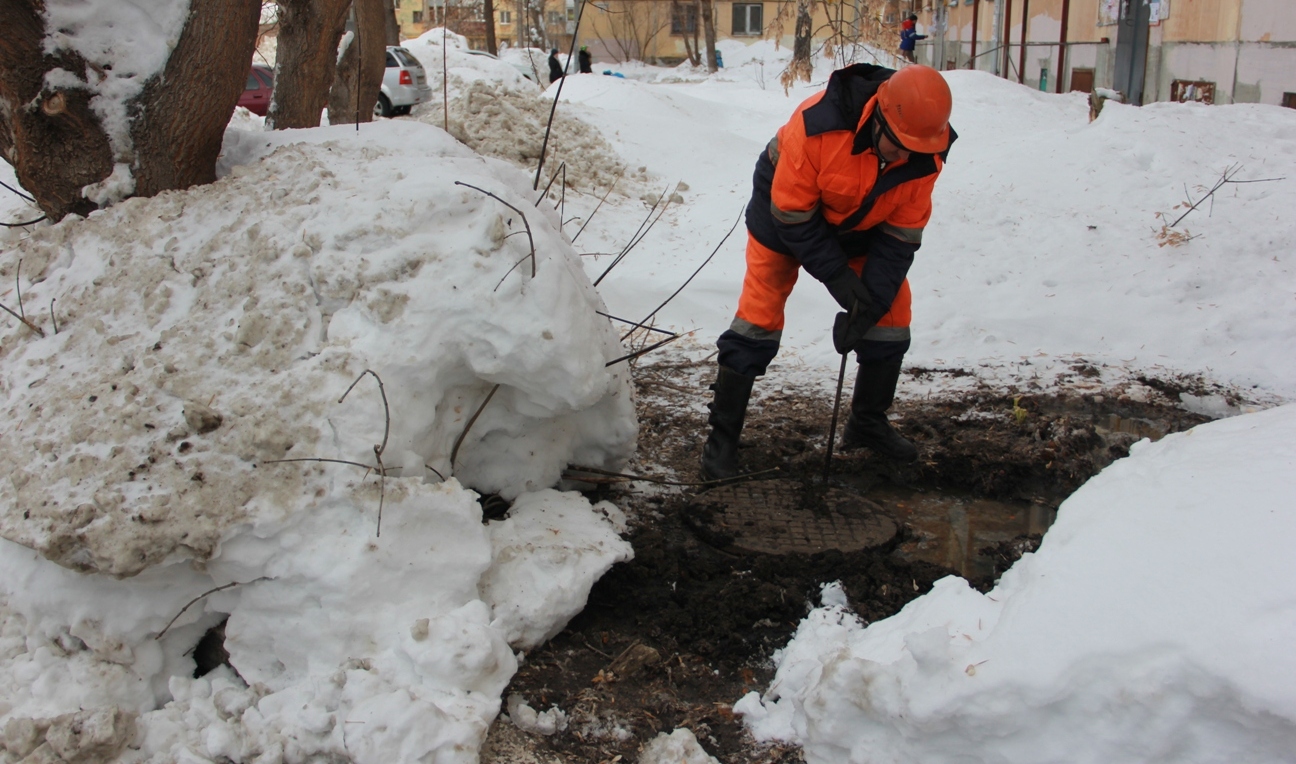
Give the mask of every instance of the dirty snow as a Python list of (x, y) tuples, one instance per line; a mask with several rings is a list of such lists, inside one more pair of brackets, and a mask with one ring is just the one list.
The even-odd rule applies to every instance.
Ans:
[[(5, 450), (0, 524), (5, 650), (0, 670), (4, 718), (33, 730), (4, 744), (15, 759), (60, 740), (66, 714), (103, 710), (108, 742), (80, 741), (78, 750), (130, 744), (127, 761), (170, 761), (190, 755), (273, 761), (323, 755), (386, 762), (433, 757), (472, 762), (515, 664), (513, 650), (554, 633), (581, 608), (592, 581), (632, 551), (617, 535), (625, 527), (617, 509), (547, 489), (568, 463), (618, 466), (633, 450), (636, 427), (625, 365), (604, 366), (622, 350), (553, 213), (532, 207), (526, 176), (502, 161), (480, 158), (438, 130), (406, 120), (371, 125), (273, 133), (230, 130), (215, 185), (125, 202), (91, 216), (36, 229), (0, 267), (20, 288), (28, 317), (46, 336), (11, 322), (0, 346), (6, 419), (25, 447)], [(189, 651), (204, 632), (227, 618), (224, 643), (237, 670), (193, 680)], [(477, 495), (463, 484), (517, 501), (516, 516), (483, 526)], [(479, 187), (529, 212), (534, 258), (519, 214), (457, 181)], [(381, 481), (363, 466), (283, 459), (332, 459), (377, 467), (376, 446), (389, 475)]]

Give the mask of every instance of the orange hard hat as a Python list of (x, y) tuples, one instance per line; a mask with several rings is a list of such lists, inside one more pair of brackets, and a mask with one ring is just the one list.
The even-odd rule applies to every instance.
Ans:
[(934, 69), (920, 65), (911, 65), (903, 68), (880, 85), (877, 92), (878, 106), (887, 125), (908, 151), (932, 154), (947, 150), (949, 143), (949, 118), (952, 107), (951, 91), (942, 75)]

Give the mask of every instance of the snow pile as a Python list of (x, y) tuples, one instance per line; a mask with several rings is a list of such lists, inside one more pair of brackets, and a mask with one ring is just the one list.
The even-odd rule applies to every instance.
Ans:
[(1070, 497), (1037, 554), (1024, 556), (986, 596), (951, 576), (892, 618), (866, 626), (838, 606), (815, 610), (778, 658), (778, 673), (764, 699), (751, 693), (736, 706), (758, 737), (797, 742), (812, 762), (924, 761), (929, 762), (1289, 761), (1296, 744), (1296, 695), (1287, 636), (1296, 633), (1296, 601), (1290, 554), (1296, 539), (1296, 405), (1205, 425), (1151, 444), (1145, 441)]
[(85, 189), (86, 197), (101, 206), (124, 198), (134, 191), (134, 181), (130, 168), (133, 152), (127, 108), (129, 102), (139, 96), (148, 80), (162, 70), (179, 39), (189, 13), (189, 0), (155, 0), (146, 3), (124, 2), (120, 0), (47, 0), (44, 5), (47, 34), (43, 46), (45, 53), (54, 57), (65, 51), (79, 55), (88, 66), (84, 72), (55, 68), (45, 74), (45, 87), (49, 89), (85, 89), (93, 93), (89, 105), (99, 118), (112, 149), (115, 165), (113, 173), (106, 179)]
[[(540, 156), (551, 105), (538, 94), (525, 93), (490, 80), (476, 80), (466, 85), (463, 91), (450, 102), (449, 133), (479, 154), (501, 158), (533, 172)], [(562, 164), (566, 164), (566, 182), (568, 187), (592, 193), (605, 190), (620, 177), (627, 175), (617, 186), (624, 195), (648, 177), (644, 170), (630, 172), (597, 130), (570, 114), (570, 107), (560, 104), (549, 139), (543, 182)], [(439, 100), (418, 108), (416, 119), (438, 127), (442, 124), (443, 112)]]
[[(39, 230), (7, 255), (2, 275), (19, 278), (28, 317), (45, 336), (10, 321), (0, 346), (0, 391), (11, 437), (24, 445), (1, 453), (0, 535), (0, 723), (18, 725), (3, 745), (14, 760), (46, 746), (63, 757), (125, 746), (126, 761), (235, 760), (472, 761), (516, 664), (511, 647), (555, 632), (580, 608), (593, 580), (632, 552), (619, 538), (617, 510), (548, 490), (567, 463), (617, 465), (632, 452), (636, 429), (625, 366), (604, 367), (622, 349), (553, 214), (530, 206), (527, 178), (504, 163), (475, 156), (440, 131), (407, 121), (275, 133), (228, 133), (217, 184), (140, 199)], [(232, 667), (195, 680), (191, 648), (222, 620)], [(476, 495), (463, 485), (518, 500), (514, 517), (483, 527)], [(457, 181), (479, 187), (528, 212), (535, 256), (518, 213)], [(388, 475), (381, 481), (364, 466), (284, 459), (331, 459), (376, 467), (380, 456)]]
[(692, 731), (686, 728), (678, 728), (669, 734), (661, 732), (645, 746), (639, 760), (640, 764), (719, 764), (718, 760), (706, 753), (697, 740)]

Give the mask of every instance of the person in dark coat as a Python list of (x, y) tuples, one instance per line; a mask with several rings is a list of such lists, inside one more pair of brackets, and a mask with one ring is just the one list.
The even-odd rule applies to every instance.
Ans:
[(592, 58), (587, 46), (581, 46), (578, 55), (579, 73), (592, 73)]
[(548, 62), (550, 73), (550, 80), (551, 84), (562, 78), (564, 75), (563, 67), (558, 60), (558, 48), (553, 48), (549, 57)]
[(902, 24), (899, 49), (903, 58), (912, 63), (916, 61), (914, 52), (916, 41), (919, 40), (927, 39), (927, 35), (917, 35), (916, 28), (917, 15), (911, 14)]

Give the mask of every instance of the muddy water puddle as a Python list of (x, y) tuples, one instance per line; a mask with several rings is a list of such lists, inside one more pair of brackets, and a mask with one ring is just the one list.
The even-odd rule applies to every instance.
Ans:
[(967, 497), (932, 491), (921, 492), (892, 486), (877, 486), (865, 492), (867, 498), (878, 504), (894, 519), (912, 529), (913, 537), (899, 545), (895, 553), (903, 559), (923, 561), (951, 569), (970, 581), (996, 576), (995, 558), (983, 552), (987, 547), (998, 547), (1022, 536), (1044, 534), (1056, 519), (1056, 509), (1048, 505)]

